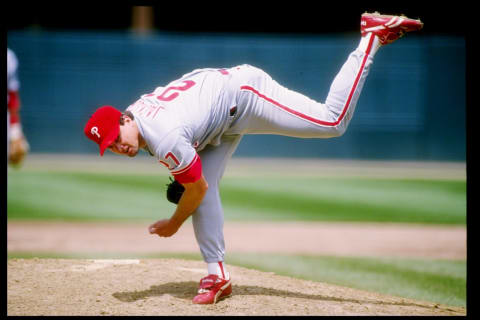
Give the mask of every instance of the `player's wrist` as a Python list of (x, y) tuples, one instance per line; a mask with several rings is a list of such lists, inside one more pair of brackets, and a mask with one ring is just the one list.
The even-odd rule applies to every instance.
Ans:
[(10, 140), (15, 140), (19, 139), (23, 137), (23, 133), (21, 124), (19, 123), (13, 123), (15, 124), (10, 124), (9, 136)]
[(183, 224), (183, 220), (182, 220), (179, 218), (175, 216), (174, 216), (169, 219), (169, 224), (174, 228), (178, 229)]

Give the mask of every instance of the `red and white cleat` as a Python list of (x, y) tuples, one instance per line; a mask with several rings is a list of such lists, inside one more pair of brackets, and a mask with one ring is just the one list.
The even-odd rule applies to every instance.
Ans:
[(361, 17), (361, 33), (362, 37), (371, 32), (377, 36), (381, 44), (383, 45), (391, 43), (402, 37), (405, 33), (419, 30), (423, 28), (423, 23), (419, 20), (411, 19), (405, 16), (385, 15), (376, 12), (374, 13), (364, 13)]
[(220, 299), (229, 296), (232, 292), (232, 286), (230, 280), (223, 279), (215, 275), (211, 274), (201, 279), (198, 292), (198, 295), (193, 298), (193, 303), (198, 304), (214, 304)]

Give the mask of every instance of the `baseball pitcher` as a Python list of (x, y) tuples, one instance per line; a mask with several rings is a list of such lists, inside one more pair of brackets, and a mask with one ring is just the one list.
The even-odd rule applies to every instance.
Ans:
[(377, 52), (382, 46), (393, 42), (408, 32), (419, 30), (424, 26), (421, 21), (405, 17), (365, 13), (361, 18), (361, 37), (357, 48), (350, 54), (334, 79), (324, 103), (317, 102), (302, 94), (288, 89), (275, 81), (265, 72), (258, 68), (247, 64), (226, 68), (197, 69), (141, 97), (122, 112), (111, 106), (100, 106), (87, 122), (84, 131), (88, 138), (99, 144), (101, 156), (107, 149), (115, 153), (133, 157), (142, 149), (154, 156), (159, 163), (167, 168), (174, 179), (167, 191), (168, 200), (177, 203), (176, 210), (169, 219), (162, 219), (149, 226), (148, 231), (161, 237), (169, 237), (175, 234), (187, 218), (191, 216), (195, 234), (202, 255), (207, 265), (207, 276), (200, 280), (198, 294), (193, 299), (193, 303), (206, 304), (214, 303), (232, 293), (231, 277), (224, 263), (225, 247), (223, 231), (224, 217), (219, 191), (219, 184), (227, 163), (245, 134), (274, 134), (305, 138), (327, 138), (340, 136), (346, 131), (354, 113), (364, 83)]

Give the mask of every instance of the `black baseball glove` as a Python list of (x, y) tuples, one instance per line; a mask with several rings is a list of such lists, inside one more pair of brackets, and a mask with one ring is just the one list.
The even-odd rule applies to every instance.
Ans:
[(167, 199), (168, 201), (173, 203), (177, 205), (185, 189), (184, 186), (177, 181), (169, 177), (170, 181), (171, 182), (166, 185), (167, 187), (166, 193)]

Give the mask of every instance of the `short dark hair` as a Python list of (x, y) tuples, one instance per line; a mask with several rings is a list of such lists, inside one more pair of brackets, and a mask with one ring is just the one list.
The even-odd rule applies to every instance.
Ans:
[(124, 116), (128, 116), (131, 120), (134, 120), (135, 117), (134, 116), (131, 112), (127, 110), (122, 113), (122, 117), (120, 117), (120, 121), (119, 119), (120, 125), (124, 125)]

